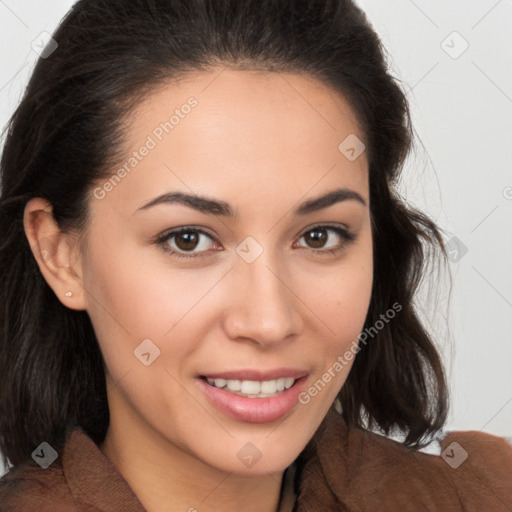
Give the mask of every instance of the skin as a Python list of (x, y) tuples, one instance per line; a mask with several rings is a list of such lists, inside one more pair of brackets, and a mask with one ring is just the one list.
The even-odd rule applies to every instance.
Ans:
[[(210, 403), (197, 384), (196, 375), (243, 368), (297, 367), (308, 371), (307, 390), (351, 345), (362, 329), (369, 305), (372, 283), (372, 241), (366, 152), (351, 162), (337, 148), (350, 133), (365, 140), (349, 105), (341, 96), (311, 77), (288, 74), (214, 69), (164, 84), (147, 97), (128, 118), (125, 161), (142, 146), (154, 129), (192, 96), (199, 102), (102, 200), (90, 195), (90, 224), (82, 251), (75, 235), (61, 233), (51, 217), (51, 205), (39, 198), (31, 199), (25, 210), (25, 231), (45, 279), (65, 306), (89, 313), (105, 360), (111, 423), (101, 450), (111, 459), (149, 512), (176, 510), (276, 511), (284, 469), (294, 461), (320, 424), (342, 386), (353, 362), (347, 363), (307, 405), (297, 404), (287, 415), (275, 421), (255, 424), (231, 418)], [(208, 215), (181, 204), (162, 204), (137, 212), (142, 205), (170, 190), (198, 194), (225, 201), (240, 211), (237, 220)], [(291, 214), (298, 204), (344, 186), (361, 194), (367, 205), (348, 199), (302, 217)], [(194, 226), (208, 232), (191, 251), (179, 236), (158, 245), (153, 241), (160, 233), (182, 226)], [(311, 240), (312, 227), (325, 224), (348, 228), (357, 238), (333, 256), (320, 253), (344, 242), (334, 231), (324, 231), (324, 243)], [(147, 337), (160, 349), (160, 356), (147, 367), (134, 356), (134, 349)], [(235, 250), (250, 235), (264, 250), (254, 262), (248, 263)], [(236, 455), (249, 442), (261, 452), (261, 459), (248, 469)], [(162, 249), (164, 245), (184, 254), (207, 253), (205, 258), (179, 260)], [(53, 242), (56, 255), (51, 259), (41, 257), (41, 239)]]

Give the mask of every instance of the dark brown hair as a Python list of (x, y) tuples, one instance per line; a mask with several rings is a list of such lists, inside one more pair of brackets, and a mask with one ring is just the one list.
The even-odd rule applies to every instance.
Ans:
[(0, 372), (2, 379), (0, 398), (0, 447), (7, 463), (21, 464), (42, 441), (61, 447), (66, 430), (79, 424), (97, 443), (103, 441), (109, 421), (103, 360), (88, 313), (66, 308), (49, 287), (38, 268), (23, 228), (24, 208), (30, 198), (41, 197), (52, 203), (54, 219), (63, 231), (84, 233), (88, 223), (88, 199), (95, 182), (107, 175), (123, 144), (123, 123), (138, 100), (172, 77), (217, 66), (306, 74), (329, 86), (349, 101), (363, 129), (369, 162), (371, 215), (374, 250), (374, 283), (365, 328), (373, 326), (396, 301), (403, 307), (396, 319), (385, 324), (376, 338), (360, 350), (339, 396), (348, 425), (405, 433), (404, 445), (420, 448), (445, 424), (449, 400), (443, 366), (432, 338), (422, 324), (412, 303), (425, 271), (429, 253), (447, 258), (439, 228), (423, 213), (405, 204), (394, 189), (413, 139), (406, 95), (388, 70), (381, 42), (361, 10), (349, 0), (81, 0), (69, 11), (53, 35), (59, 47), (46, 58), (39, 58), (23, 97), (7, 127), (1, 163), (0, 232)]

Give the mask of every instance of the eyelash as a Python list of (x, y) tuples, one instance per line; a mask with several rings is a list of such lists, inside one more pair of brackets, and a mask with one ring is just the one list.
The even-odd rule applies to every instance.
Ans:
[[(193, 255), (185, 255), (169, 248), (167, 242), (172, 238), (183, 233), (196, 233), (203, 234), (213, 240), (212, 236), (204, 230), (190, 226), (184, 226), (164, 233), (158, 236), (154, 242), (161, 247), (163, 251), (170, 254), (177, 259), (189, 260), (208, 257), (208, 251), (203, 251)], [(323, 229), (334, 232), (343, 239), (339, 246), (329, 249), (315, 249), (302, 247), (322, 256), (329, 255), (334, 255), (346, 248), (356, 239), (356, 234), (338, 226), (328, 225), (317, 225), (303, 232), (299, 239), (309, 232)]]

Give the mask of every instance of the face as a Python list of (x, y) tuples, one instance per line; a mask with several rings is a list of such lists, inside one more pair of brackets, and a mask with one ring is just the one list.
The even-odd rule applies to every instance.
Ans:
[(314, 79), (296, 75), (227, 70), (192, 75), (161, 87), (128, 117), (125, 158), (91, 192), (90, 207), (91, 222), (81, 266), (87, 311), (95, 329), (106, 364), (112, 429), (122, 425), (124, 432), (193, 462), (233, 473), (258, 474), (281, 471), (294, 460), (317, 429), (347, 377), (353, 361), (343, 357), (348, 350), (353, 353), (367, 313), (372, 285), (372, 250), (367, 157), (354, 142), (365, 139), (348, 104), (334, 92)]

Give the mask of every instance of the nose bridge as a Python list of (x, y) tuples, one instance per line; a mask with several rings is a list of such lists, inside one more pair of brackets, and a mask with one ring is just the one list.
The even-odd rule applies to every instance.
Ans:
[(235, 261), (235, 266), (232, 278), (236, 281), (237, 299), (228, 316), (226, 328), (230, 336), (234, 338), (239, 337), (248, 338), (262, 345), (267, 345), (280, 342), (292, 334), (296, 334), (300, 326), (300, 318), (296, 309), (298, 303), (289, 287), (287, 276), (280, 266), (274, 251), (264, 248), (250, 236), (237, 246), (238, 257)]

